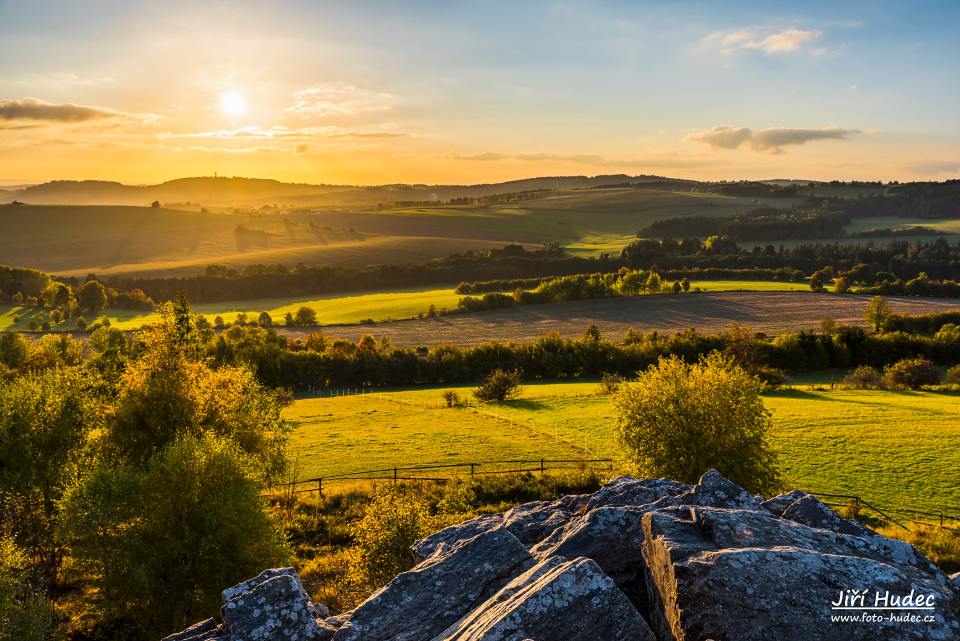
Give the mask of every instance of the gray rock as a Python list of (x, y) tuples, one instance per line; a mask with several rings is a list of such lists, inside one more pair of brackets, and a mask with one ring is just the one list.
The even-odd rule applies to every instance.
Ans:
[(570, 524), (556, 540), (552, 538), (532, 548), (531, 553), (539, 559), (561, 556), (567, 558), (587, 557), (595, 561), (599, 566), (627, 595), (638, 609), (645, 611), (647, 602), (646, 591), (642, 571), (642, 543), (643, 539), (642, 516), (651, 509), (650, 505), (633, 507), (618, 506), (596, 508)]
[(181, 632), (166, 637), (161, 641), (212, 641), (221, 638), (223, 632), (222, 627), (213, 619), (211, 618), (195, 624)]
[(650, 628), (626, 597), (592, 560), (582, 558), (571, 561), (546, 560), (513, 582), (509, 594), (502, 592), (480, 606), (451, 633), (434, 641), (523, 641), (529, 639), (540, 641), (592, 641), (599, 638), (608, 641), (655, 641)]
[(796, 501), (808, 495), (807, 493), (799, 490), (795, 490), (782, 494), (762, 502), (760, 506), (769, 511), (776, 516), (780, 517), (787, 508)]
[(245, 589), (237, 595), (235, 591), (228, 592), (235, 595), (222, 606), (220, 613), (230, 641), (320, 641), (330, 638), (325, 629), (316, 620), (316, 611), (305, 594), (298, 578), (287, 573), (279, 573), (264, 580), (242, 584)]
[(335, 634), (334, 641), (426, 641), (443, 631), (496, 592), (511, 579), (534, 564), (524, 545), (504, 527), (482, 532), (475, 537), (457, 542), (447, 549), (431, 556), (410, 571), (402, 573), (356, 608), (348, 621)]
[(619, 477), (607, 483), (587, 500), (582, 509), (585, 512), (601, 507), (620, 506), (637, 506), (653, 503), (665, 497), (677, 496), (694, 489), (689, 485), (666, 479), (638, 479), (630, 477)]
[(481, 533), (497, 528), (503, 523), (504, 514), (494, 514), (492, 515), (482, 515), (455, 525), (448, 527), (418, 541), (411, 548), (415, 560), (419, 563), (436, 554), (442, 552), (457, 543), (474, 537)]
[(679, 497), (681, 504), (708, 506), (741, 509), (759, 509), (760, 501), (738, 485), (728, 480), (715, 469), (709, 469), (700, 479), (697, 485), (689, 492)]
[(294, 568), (290, 567), (266, 569), (257, 576), (222, 591), (221, 596), (221, 603), (225, 604), (245, 592), (249, 592), (270, 579), (279, 576), (289, 576), (293, 578), (303, 599), (308, 603), (314, 618), (329, 616), (329, 609), (324, 604), (313, 604), (309, 595), (303, 587), (299, 577)]
[(513, 534), (523, 543), (529, 546), (541, 540), (559, 527), (563, 527), (570, 519), (572, 515), (564, 499), (550, 502), (537, 502), (521, 505), (506, 512), (503, 516), (503, 526)]
[(805, 495), (783, 510), (782, 517), (812, 527), (859, 536), (867, 536), (873, 534), (870, 530), (858, 522), (845, 519), (841, 517), (829, 507), (810, 495)]
[[(956, 598), (937, 576), (916, 566), (891, 564), (866, 556), (840, 553), (844, 544), (856, 546), (848, 537), (780, 520), (764, 512), (744, 512), (690, 508), (674, 508), (647, 513), (644, 518), (644, 558), (651, 604), (650, 622), (659, 640), (702, 641), (709, 639), (735, 639), (739, 641), (780, 641), (787, 639), (828, 641), (891, 640), (945, 640), (959, 638), (960, 624), (955, 613)], [(900, 595), (915, 594), (934, 595), (934, 621), (922, 623), (881, 622), (872, 623), (832, 621), (831, 615), (858, 614), (854, 611), (831, 611), (831, 605), (844, 590), (868, 590), (872, 606), (874, 591)], [(793, 546), (790, 541), (815, 546), (838, 544), (829, 552)], [(734, 525), (746, 513), (754, 520)], [(764, 528), (759, 534), (753, 528), (758, 524)]]

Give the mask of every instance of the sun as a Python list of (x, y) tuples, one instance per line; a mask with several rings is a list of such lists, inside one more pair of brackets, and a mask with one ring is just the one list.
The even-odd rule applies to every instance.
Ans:
[(236, 92), (230, 92), (225, 94), (221, 97), (220, 106), (224, 114), (230, 117), (237, 117), (243, 115), (246, 111), (246, 102), (244, 96)]

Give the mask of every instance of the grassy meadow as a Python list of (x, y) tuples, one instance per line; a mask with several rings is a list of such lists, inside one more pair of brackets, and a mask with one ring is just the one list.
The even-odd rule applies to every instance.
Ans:
[[(414, 318), (421, 314), (425, 314), (432, 304), (438, 310), (455, 310), (461, 297), (451, 287), (370, 293), (338, 294), (297, 298), (273, 298), (194, 305), (192, 310), (203, 315), (212, 323), (219, 314), (226, 322), (234, 322), (238, 313), (245, 313), (252, 323), (262, 311), (269, 312), (275, 324), (282, 324), (286, 312), (295, 313), (302, 305), (314, 310), (321, 325), (357, 324), (367, 321), (379, 322)], [(709, 292), (738, 291), (809, 291), (807, 284), (767, 281), (691, 280), (691, 290)], [(0, 304), (0, 330), (27, 330), (31, 319), (43, 320), (43, 311), (35, 308)], [(127, 330), (131, 330), (156, 321), (159, 315), (155, 312), (110, 309), (96, 319), (108, 318), (112, 326)], [(74, 323), (66, 322), (53, 329), (73, 329)]]
[[(399, 390), (364, 395), (299, 398), (285, 413), (296, 426), (291, 443), (301, 478), (401, 465), (510, 459), (615, 457), (619, 454), (612, 430), (615, 418), (609, 397), (598, 394), (596, 381), (526, 384), (521, 399), (498, 405), (445, 408), (440, 394), (447, 388)], [(781, 469), (786, 486), (822, 492), (858, 494), (881, 508), (960, 511), (960, 451), (954, 446), (960, 435), (960, 395), (953, 393), (832, 390), (815, 384), (816, 377), (807, 376), (803, 384), (765, 395), (764, 400), (774, 419), (773, 444), (779, 452)], [(470, 388), (454, 388), (465, 398), (470, 398)], [(819, 376), (821, 383), (837, 376), (836, 372)]]

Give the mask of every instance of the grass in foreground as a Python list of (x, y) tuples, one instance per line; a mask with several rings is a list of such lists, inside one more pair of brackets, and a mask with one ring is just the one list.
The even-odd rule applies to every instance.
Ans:
[[(608, 397), (596, 395), (597, 382), (526, 384), (522, 399), (498, 405), (449, 409), (441, 406), (443, 388), (394, 391), (363, 396), (302, 398), (285, 412), (297, 426), (291, 443), (303, 477), (404, 465), (524, 458), (616, 457), (619, 453), (612, 432), (615, 416)], [(773, 444), (780, 454), (780, 467), (787, 487), (834, 493), (857, 494), (881, 508), (960, 512), (960, 426), (955, 419), (960, 411), (960, 395), (952, 393), (789, 389), (765, 395), (765, 403), (774, 416)], [(470, 388), (459, 388), (461, 396), (468, 397)], [(327, 455), (336, 450), (336, 459)]]

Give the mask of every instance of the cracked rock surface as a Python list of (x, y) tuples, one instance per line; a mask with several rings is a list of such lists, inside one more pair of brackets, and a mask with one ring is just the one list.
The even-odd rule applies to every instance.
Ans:
[[(331, 617), (325, 605), (313, 605), (292, 568), (273, 569), (224, 591), (220, 620), (207, 619), (163, 641), (757, 641), (960, 640), (960, 575), (948, 577), (909, 544), (878, 535), (860, 523), (844, 519), (811, 495), (797, 491), (762, 500), (710, 469), (695, 486), (664, 479), (616, 478), (592, 494), (524, 504), (501, 514), (482, 516), (447, 528), (416, 543), (410, 551), (417, 565), (396, 577), (352, 611)], [(875, 604), (914, 603), (922, 597), (919, 610), (877, 610)], [(849, 619), (863, 614), (885, 617), (869, 621)]]

